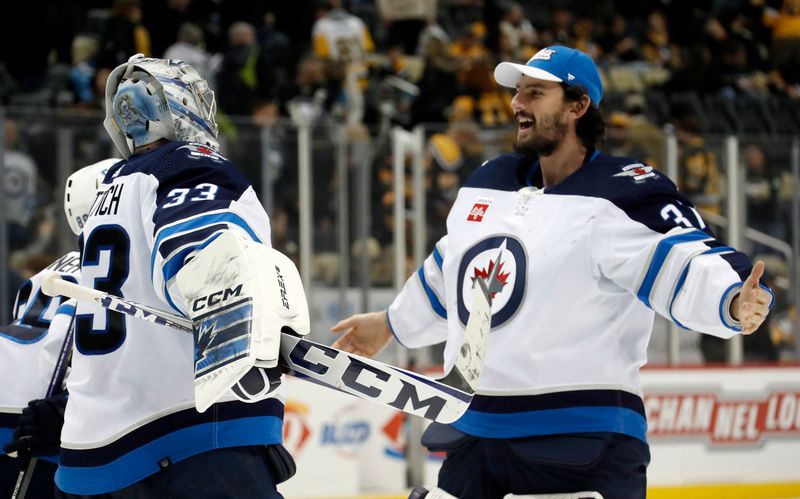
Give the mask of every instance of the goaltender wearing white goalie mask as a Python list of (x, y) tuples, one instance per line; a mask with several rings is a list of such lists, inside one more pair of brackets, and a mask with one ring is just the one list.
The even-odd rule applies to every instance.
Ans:
[(125, 159), (108, 172), (82, 228), (80, 284), (157, 309), (173, 309), (196, 322), (194, 337), (157, 324), (129, 318), (89, 302), (77, 303), (74, 356), (56, 485), (63, 496), (233, 497), (280, 498), (276, 485), (294, 474), (294, 462), (281, 445), (283, 404), (279, 396), (280, 371), (277, 366), (281, 329), (287, 328), (302, 336), (309, 331), (308, 310), (298, 272), (290, 260), (271, 248), (269, 219), (249, 182), (218, 150), (214, 94), (194, 69), (181, 61), (146, 58), (138, 54), (111, 72), (107, 83), (105, 128)]

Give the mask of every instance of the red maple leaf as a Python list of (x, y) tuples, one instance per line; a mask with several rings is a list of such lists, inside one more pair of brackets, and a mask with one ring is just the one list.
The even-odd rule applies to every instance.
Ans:
[[(473, 282), (477, 277), (481, 277), (487, 280), (492, 273), (495, 263), (492, 259), (489, 263), (488, 269), (482, 269), (474, 268), (474, 275), (470, 278)], [(502, 270), (505, 262), (501, 262), (498, 268), (496, 279), (504, 288), (507, 283), (508, 279), (510, 275), (510, 272), (503, 272)], [(496, 291), (491, 292), (491, 297), (494, 298), (497, 293)]]

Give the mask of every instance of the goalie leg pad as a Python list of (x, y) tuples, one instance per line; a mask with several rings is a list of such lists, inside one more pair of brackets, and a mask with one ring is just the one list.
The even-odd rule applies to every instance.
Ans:
[(290, 259), (270, 247), (247, 239), (235, 232), (225, 231), (203, 249), (192, 255), (192, 259), (176, 275), (176, 281), (182, 304), (195, 325), (196, 346), (195, 357), (195, 399), (198, 410), (203, 411), (216, 401), (256, 365), (269, 368), (277, 366), (280, 346), (280, 332), (283, 327), (289, 327), (301, 335), (307, 334), (310, 328), (307, 302), (299, 273)]

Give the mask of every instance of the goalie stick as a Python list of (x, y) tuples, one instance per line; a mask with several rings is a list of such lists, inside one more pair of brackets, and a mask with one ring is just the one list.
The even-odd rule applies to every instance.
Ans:
[[(477, 277), (473, 295), (472, 309), (465, 330), (464, 339), (453, 368), (447, 376), (438, 380), (384, 363), (349, 353), (299, 337), (289, 332), (281, 332), (279, 365), (289, 374), (365, 399), (440, 423), (452, 423), (466, 411), (473, 397), (482, 368), (487, 340), (491, 325), (491, 308), (489, 291), (483, 279)], [(53, 273), (44, 278), (42, 285), (43, 292), (51, 296), (61, 295), (96, 304), (113, 311), (189, 333), (193, 332), (194, 324), (189, 319), (63, 280), (58, 274)]]

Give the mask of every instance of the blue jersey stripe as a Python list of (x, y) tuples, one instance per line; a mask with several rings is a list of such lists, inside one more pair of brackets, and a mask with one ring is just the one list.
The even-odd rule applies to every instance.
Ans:
[(424, 273), (424, 266), (421, 266), (418, 271), (418, 276), (429, 301), (434, 312), (438, 314), (441, 318), (447, 319), (447, 313), (445, 309), (440, 302), (438, 298), (434, 292), (430, 287), (427, 282)]
[(221, 233), (217, 233), (201, 244), (187, 248), (176, 255), (162, 266), (162, 274), (164, 282), (163, 287), (164, 294), (170, 306), (179, 313), (182, 313), (171, 298), (168, 287), (169, 282), (183, 266), (185, 258), (193, 251), (198, 251), (206, 247), (218, 237)]
[(163, 228), (157, 235), (153, 250), (151, 257), (151, 277), (155, 267), (155, 261), (158, 250), (163, 242), (171, 236), (184, 232), (189, 232), (204, 227), (220, 223), (226, 223), (236, 225), (240, 227), (255, 241), (260, 243), (261, 241), (253, 230), (249, 226), (245, 220), (235, 213), (227, 212), (220, 212), (197, 217)]
[(691, 232), (679, 234), (662, 239), (656, 247), (644, 279), (637, 293), (638, 298), (646, 305), (651, 308), (650, 297), (652, 288), (661, 269), (669, 254), (674, 246), (680, 244), (699, 241), (712, 238), (707, 233), (697, 230)]
[(731, 285), (723, 293), (719, 305), (719, 316), (720, 320), (724, 326), (734, 331), (740, 332), (742, 330), (741, 327), (735, 325), (730, 323), (726, 319), (726, 314), (724, 309), (724, 305), (728, 300), (729, 294), (738, 292), (744, 283), (740, 282)]
[(273, 416), (282, 420), (284, 410), (283, 405), (280, 401), (274, 398), (269, 398), (253, 403), (244, 403), (233, 401), (217, 403), (211, 409), (201, 414), (193, 407), (169, 414), (129, 432), (110, 444), (97, 448), (81, 450), (61, 449), (62, 463), (68, 466), (79, 467), (94, 467), (108, 464), (138, 448), (143, 446), (161, 437), (175, 432), (179, 430), (209, 423), (267, 416)]
[(57, 485), (64, 492), (83, 495), (102, 494), (121, 489), (159, 471), (159, 462), (166, 458), (175, 463), (209, 450), (232, 447), (276, 444), (282, 442), (282, 419), (275, 416), (262, 416), (212, 423), (207, 423), (181, 429), (162, 436), (104, 465), (83, 467), (71, 466), (62, 464), (58, 469), (55, 479)]
[(159, 247), (159, 254), (165, 259), (171, 254), (183, 246), (193, 243), (202, 242), (213, 234), (218, 231), (227, 229), (228, 225), (224, 223), (216, 224), (170, 238), (163, 241)]
[(183, 267), (185, 258), (193, 252), (201, 250), (213, 242), (221, 233), (216, 233), (201, 243), (184, 248), (163, 264), (162, 269), (163, 279), (164, 277), (165, 288), (170, 279)]
[(432, 254), (435, 261), (439, 269), (441, 270), (443, 265), (443, 258), (440, 253), (438, 249), (438, 247), (434, 247)]
[(491, 413), (469, 410), (452, 425), (464, 433), (485, 438), (513, 438), (572, 433), (601, 432), (611, 432), (625, 434), (646, 442), (646, 434), (647, 426), (645, 417), (633, 410), (622, 407), (572, 407), (560, 409), (539, 410), (514, 413)]

